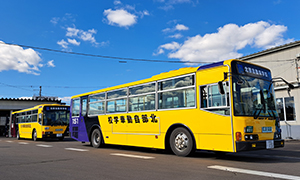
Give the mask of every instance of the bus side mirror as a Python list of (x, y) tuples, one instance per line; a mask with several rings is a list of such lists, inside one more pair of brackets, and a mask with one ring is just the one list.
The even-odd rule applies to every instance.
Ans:
[(221, 81), (219, 81), (218, 84), (219, 93), (223, 95), (224, 93), (225, 95), (224, 85), (223, 87), (223, 82)]
[(39, 122), (38, 120), (39, 124), (42, 124), (42, 114), (39, 114)]

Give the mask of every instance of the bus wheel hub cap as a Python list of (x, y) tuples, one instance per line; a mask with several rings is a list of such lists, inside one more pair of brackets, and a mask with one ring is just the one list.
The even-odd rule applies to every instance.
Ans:
[(187, 148), (188, 142), (188, 137), (183, 133), (178, 134), (175, 138), (175, 146), (178, 150), (182, 151)]

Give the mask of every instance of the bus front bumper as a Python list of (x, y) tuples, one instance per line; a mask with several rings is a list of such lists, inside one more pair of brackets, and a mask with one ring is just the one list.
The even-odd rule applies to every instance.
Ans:
[(265, 149), (269, 149), (281, 147), (284, 147), (284, 140), (282, 139), (274, 139), (276, 140), (272, 140), (266, 141), (267, 140), (261, 141), (250, 141), (236, 142), (236, 152), (245, 151), (258, 150)]
[(63, 133), (53, 134), (53, 132), (47, 132), (41, 136), (43, 137), (41, 138), (60, 138), (64, 137), (68, 135), (67, 132)]

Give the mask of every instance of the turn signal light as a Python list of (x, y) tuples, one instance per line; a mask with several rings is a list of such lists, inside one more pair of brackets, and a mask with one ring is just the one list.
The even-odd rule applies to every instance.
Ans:
[(242, 140), (242, 136), (241, 132), (236, 132), (236, 141), (241, 141)]

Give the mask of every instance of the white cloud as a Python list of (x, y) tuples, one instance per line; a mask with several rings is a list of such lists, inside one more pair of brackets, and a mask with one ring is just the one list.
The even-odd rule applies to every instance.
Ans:
[(154, 56), (161, 54), (163, 54), (165, 51), (161, 48), (159, 48), (156, 53), (153, 53)]
[(286, 43), (285, 42), (285, 40), (281, 37), (283, 36), (282, 34), (287, 31), (287, 27), (286, 26), (278, 25), (272, 25), (267, 28), (259, 35), (255, 38), (255, 44), (257, 47), (261, 47), (270, 48), (274, 46), (274, 45), (278, 45)]
[[(87, 31), (82, 30), (80, 29), (76, 29), (76, 27), (68, 27), (67, 30), (66, 36), (68, 37), (72, 37), (77, 38), (84, 41), (88, 41), (94, 44), (98, 44), (97, 43), (95, 39), (94, 34), (98, 33), (97, 32), (95, 29), (91, 29)], [(81, 43), (77, 42), (74, 38), (71, 42), (69, 40), (69, 43), (71, 43), (75, 45), (79, 45)]]
[[(72, 38), (67, 38), (67, 40), (66, 42), (63, 38), (62, 40), (57, 42), (57, 44), (61, 46), (64, 50), (71, 51), (71, 48), (68, 46), (73, 45), (78, 46), (82, 43), (78, 40), (86, 41), (91, 43), (96, 46), (100, 44), (97, 41), (96, 43), (95, 34), (98, 32), (94, 29), (90, 29), (86, 31), (79, 29), (78, 30), (75, 26), (73, 27), (67, 27), (66, 30), (66, 37), (70, 37)], [(109, 44), (106, 42), (101, 42), (100, 45), (104, 45)]]
[(171, 38), (179, 39), (183, 37), (183, 35), (179, 33), (176, 34), (168, 36)]
[(159, 7), (159, 8), (164, 10), (166, 11), (172, 9), (174, 9), (174, 5), (179, 4), (185, 3), (189, 3), (196, 4), (192, 1), (194, 0), (156, 0), (157, 2), (164, 3), (164, 5)]
[(68, 47), (69, 43), (62, 39), (61, 41), (57, 41), (57, 44), (61, 46), (62, 48), (66, 50), (70, 48)]
[(73, 14), (68, 13), (64, 13), (66, 14), (62, 17), (54, 17), (49, 21), (54, 25), (55, 25), (62, 22), (66, 22), (69, 21), (74, 22), (76, 21)]
[(19, 72), (30, 74), (39, 75), (39, 67), (40, 67), (44, 66), (40, 63), (42, 60), (39, 55), (39, 53), (30, 48), (28, 49), (23, 49), (23, 48), (19, 46), (9, 45), (6, 44), (2, 41), (0, 41), (0, 72), (6, 70), (15, 70)]
[(150, 15), (150, 13), (146, 10), (144, 10), (143, 13), (145, 15)]
[(59, 17), (54, 17), (49, 21), (53, 24), (56, 25), (60, 19)]
[(79, 38), (83, 40), (84, 41), (90, 41), (90, 42), (95, 44), (96, 42), (95, 38), (96, 37), (92, 36), (98, 32), (94, 29), (93, 29), (86, 31), (82, 31), (81, 29)]
[(137, 23), (139, 17), (140, 18), (142, 19), (145, 16), (149, 16), (150, 14), (147, 10), (139, 11), (137, 11), (135, 5), (122, 4), (121, 1), (117, 0), (114, 1), (115, 9), (116, 10), (110, 9), (112, 8), (104, 10), (103, 14), (105, 17), (103, 20), (103, 22), (107, 23), (107, 24), (115, 26), (124, 27), (128, 29), (131, 25), (132, 26)]
[(167, 33), (168, 32), (172, 32), (172, 29), (170, 28), (166, 28), (161, 31)]
[(166, 28), (161, 31), (165, 33), (166, 33), (178, 31), (185, 31), (190, 29), (186, 26), (182, 24), (177, 24), (175, 27), (171, 28)]
[(121, 1), (117, 0), (115, 0), (114, 3), (114, 5), (117, 5), (122, 4)]
[(51, 60), (47, 62), (47, 66), (50, 67), (55, 67), (54, 62), (53, 64), (54, 60)]
[(80, 30), (75, 28), (76, 27), (68, 27), (67, 30), (66, 36), (70, 37), (74, 37), (78, 36), (78, 34)]
[(68, 42), (71, 44), (78, 46), (80, 45), (80, 41), (79, 43), (76, 39), (69, 39), (68, 37)]
[(181, 31), (185, 30), (189, 30), (190, 29), (186, 26), (182, 24), (177, 24), (175, 28), (176, 30)]
[(165, 52), (164, 49), (174, 51), (180, 48), (180, 44), (176, 42), (173, 41), (172, 43), (168, 43), (160, 46), (159, 47), (156, 54), (155, 52), (154, 55), (164, 54), (163, 53)]
[(178, 50), (176, 49), (180, 48), (180, 44), (176, 42), (171, 42), (173, 43), (168, 43), (160, 46), (161, 49), (174, 50)]
[(133, 14), (132, 14), (127, 11), (123, 9), (114, 10), (110, 9), (104, 10), (104, 13), (102, 13), (106, 16), (109, 25), (114, 25), (122, 27), (124, 27), (128, 28), (130, 26), (135, 25), (133, 24), (137, 23), (137, 16)]
[(187, 62), (204, 62), (224, 60), (226, 59), (235, 58), (242, 56), (243, 55), (237, 51), (246, 47), (247, 45), (258, 48), (268, 48), (293, 41), (292, 39), (285, 40), (283, 37), (283, 33), (287, 31), (287, 27), (282, 25), (272, 25), (267, 22), (261, 21), (255, 23), (250, 23), (243, 26), (239, 26), (235, 24), (228, 24), (218, 29), (218, 32), (210, 34), (205, 34), (204, 36), (198, 35), (189, 38), (182, 44), (175, 42), (165, 44), (158, 47), (158, 52), (164, 52), (160, 50), (171, 50), (168, 55), (169, 58), (177, 58)]

